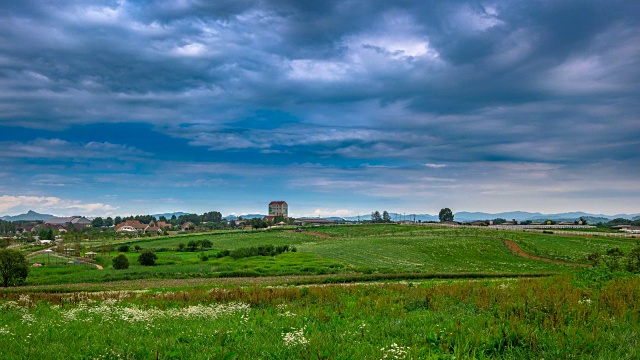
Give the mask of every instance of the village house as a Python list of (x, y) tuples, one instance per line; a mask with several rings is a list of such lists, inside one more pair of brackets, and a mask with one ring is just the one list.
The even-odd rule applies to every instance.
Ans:
[(191, 230), (195, 228), (195, 224), (191, 222), (187, 222), (183, 224), (182, 223), (181, 229), (182, 231), (186, 231)]
[(268, 208), (268, 216), (273, 216), (274, 218), (278, 216), (284, 217), (287, 218), (288, 216), (288, 204), (284, 201), (273, 201), (269, 203)]
[(115, 226), (115, 232), (127, 232), (131, 233), (135, 232), (140, 233), (158, 233), (162, 231), (162, 229), (156, 226), (154, 222), (152, 222), (149, 224), (144, 224), (137, 220), (127, 220)]
[(62, 227), (66, 230), (74, 230), (72, 229), (80, 230), (86, 228), (91, 227), (91, 221), (84, 217), (78, 216), (74, 216), (70, 217), (56, 217), (46, 220), (43, 224), (48, 228), (60, 230)]

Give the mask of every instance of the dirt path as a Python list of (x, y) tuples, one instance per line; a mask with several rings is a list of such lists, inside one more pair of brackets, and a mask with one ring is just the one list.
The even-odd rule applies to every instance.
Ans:
[(526, 252), (515, 242), (510, 240), (502, 239), (504, 243), (509, 249), (513, 254), (526, 258), (547, 262), (560, 264), (587, 267), (591, 265), (569, 262), (545, 258), (530, 254)]

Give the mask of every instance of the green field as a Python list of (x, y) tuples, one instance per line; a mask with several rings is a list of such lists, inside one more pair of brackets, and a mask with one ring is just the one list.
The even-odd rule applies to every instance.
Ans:
[(638, 340), (640, 306), (637, 301), (640, 296), (640, 279), (635, 277), (612, 280), (602, 287), (584, 288), (575, 285), (576, 278), (561, 276), (550, 278), (523, 280), (383, 283), (297, 287), (232, 286), (174, 291), (120, 291), (85, 293), (34, 293), (26, 295), (17, 293), (0, 293), (0, 358), (5, 359), (316, 359), (590, 359), (637, 359), (640, 355)]
[[(587, 255), (619, 247), (625, 254), (638, 245), (633, 239), (582, 237), (469, 228), (446, 228), (422, 226), (365, 225), (355, 226), (312, 227), (302, 232), (280, 230), (258, 231), (228, 231), (199, 234), (133, 239), (127, 245), (155, 251), (158, 257), (156, 266), (140, 266), (136, 260), (141, 252), (127, 251), (130, 269), (116, 271), (110, 264), (117, 251), (102, 251), (110, 244), (91, 243), (104, 270), (87, 264), (75, 265), (40, 254), (29, 260), (46, 266), (31, 267), (26, 286), (0, 290), (0, 359), (42, 358), (47, 359), (428, 359), (635, 359), (640, 358), (640, 278), (635, 274), (578, 266), (587, 262)], [(267, 245), (295, 247), (297, 251), (274, 256), (216, 257), (220, 252)], [(177, 251), (178, 244), (208, 239), (213, 247), (202, 251)], [(530, 259), (514, 253), (505, 245), (505, 240), (516, 242), (523, 251), (545, 259)], [(554, 263), (548, 260), (562, 260), (571, 264)]]
[[(189, 278), (248, 277), (298, 275), (397, 273), (443, 274), (555, 274), (574, 270), (574, 266), (539, 261), (514, 255), (503, 243), (503, 239), (515, 241), (527, 252), (546, 258), (587, 264), (587, 254), (595, 252), (605, 253), (607, 249), (617, 247), (627, 251), (636, 245), (633, 239), (622, 239), (566, 236), (480, 229), (433, 228), (425, 226), (365, 225), (361, 226), (341, 226), (309, 228), (300, 233), (288, 230), (250, 231), (224, 231), (201, 234), (134, 239), (127, 243), (131, 250), (126, 253), (131, 265), (128, 270), (114, 270), (110, 264), (117, 251), (104, 252), (104, 244), (96, 243), (91, 249), (100, 253), (96, 260), (105, 270), (85, 265), (49, 265), (42, 254), (31, 261), (43, 263), (44, 267), (32, 268), (26, 285), (86, 283), (157, 278)], [(234, 259), (230, 257), (215, 258), (218, 252), (263, 245), (288, 245), (297, 247), (297, 253), (288, 252), (280, 255)], [(158, 258), (156, 266), (147, 267), (137, 264), (139, 253), (132, 250), (135, 246), (156, 251)], [(203, 251), (176, 251), (178, 245), (200, 240), (211, 240), (212, 247)], [(209, 257), (206, 261), (201, 260), (202, 255)]]

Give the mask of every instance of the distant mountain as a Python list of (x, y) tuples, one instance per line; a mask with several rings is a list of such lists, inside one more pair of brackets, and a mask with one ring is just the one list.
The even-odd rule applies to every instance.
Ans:
[(634, 220), (640, 220), (640, 216), (635, 216), (635, 218), (634, 216), (632, 220), (636, 221)]
[(267, 215), (257, 214), (247, 214), (245, 215), (237, 215), (239, 216), (233, 215), (228, 215), (224, 217), (227, 221), (238, 220), (239, 217), (241, 217), (246, 220), (256, 218), (263, 218)]
[(48, 214), (42, 214), (29, 210), (27, 213), (13, 216), (5, 216), (1, 218), (2, 220), (7, 221), (37, 221), (35, 220), (45, 221), (55, 216)]
[(577, 220), (582, 217), (586, 219), (590, 223), (604, 222), (619, 218), (631, 219), (638, 214), (619, 214), (615, 215), (593, 214), (582, 212), (572, 212), (553, 214), (544, 214), (537, 212), (536, 213), (517, 211), (511, 212), (496, 213), (470, 212), (459, 212), (454, 214), (455, 221), (493, 220), (491, 219), (502, 218), (507, 220), (528, 221), (526, 220), (537, 221), (551, 220), (558, 221), (572, 221)]
[[(439, 221), (438, 216), (427, 214), (408, 214), (392, 213), (388, 213), (392, 221), (411, 220), (419, 221), (423, 222), (432, 221)], [(359, 221), (371, 220), (371, 213), (367, 214), (364, 214), (359, 217), (346, 217), (343, 219), (350, 221), (356, 221), (361, 220)]]
[(156, 214), (151, 215), (157, 219), (161, 216), (163, 216), (167, 219), (170, 219), (174, 214), (177, 218), (178, 217), (182, 215), (187, 215), (190, 213), (180, 212), (174, 212), (170, 213)]

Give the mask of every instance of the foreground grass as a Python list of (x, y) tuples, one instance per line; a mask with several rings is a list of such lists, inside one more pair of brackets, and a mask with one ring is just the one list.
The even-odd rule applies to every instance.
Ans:
[(300, 287), (229, 287), (175, 291), (135, 291), (61, 294), (39, 293), (30, 294), (0, 293), (0, 359), (42, 358), (159, 359), (386, 359), (464, 359), (468, 358), (545, 359), (569, 358), (636, 359), (640, 354), (638, 317), (640, 313), (640, 278), (629, 277), (585, 287), (580, 278), (562, 277), (505, 281), (475, 281), (340, 285)]

